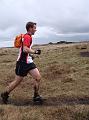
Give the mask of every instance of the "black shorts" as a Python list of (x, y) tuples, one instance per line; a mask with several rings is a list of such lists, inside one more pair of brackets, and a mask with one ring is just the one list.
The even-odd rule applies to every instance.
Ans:
[(17, 61), (16, 66), (16, 67), (15, 71), (16, 75), (21, 76), (23, 77), (27, 75), (29, 71), (36, 68), (36, 65), (33, 63), (28, 64), (22, 61)]

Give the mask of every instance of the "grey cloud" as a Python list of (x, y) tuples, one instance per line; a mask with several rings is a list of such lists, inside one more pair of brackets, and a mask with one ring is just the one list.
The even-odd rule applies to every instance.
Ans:
[[(6, 36), (9, 37), (11, 34), (11, 37), (21, 32), (25, 32), (25, 25), (27, 21), (33, 21), (37, 22), (40, 29), (39, 29), (40, 34), (37, 35), (41, 36), (41, 34), (44, 34), (45, 37), (48, 32), (49, 37), (50, 40), (52, 36), (52, 33), (56, 38), (56, 34), (60, 34), (79, 33), (88, 33), (89, 31), (89, 1), (87, 0), (44, 0), (46, 1), (38, 0), (17, 0), (19, 1), (13, 0), (7, 0), (9, 1), (4, 0), (0, 0), (0, 37), (4, 37), (4, 32), (6, 32)], [(43, 28), (47, 28), (48, 29), (44, 29), (43, 32), (40, 32)]]

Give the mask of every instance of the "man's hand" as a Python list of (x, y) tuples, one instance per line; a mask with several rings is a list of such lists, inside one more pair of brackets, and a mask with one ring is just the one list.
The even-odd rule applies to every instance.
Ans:
[(33, 54), (30, 54), (28, 55), (32, 57), (32, 61), (34, 58)]
[(38, 50), (35, 50), (35, 54), (41, 55), (39, 54), (41, 54), (41, 50), (40, 49), (36, 49)]

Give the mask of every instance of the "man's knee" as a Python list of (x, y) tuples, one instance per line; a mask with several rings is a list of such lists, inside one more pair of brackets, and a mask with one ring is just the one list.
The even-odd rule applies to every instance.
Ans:
[(37, 75), (39, 76), (36, 76), (36, 81), (39, 82), (40, 82), (41, 78), (41, 75)]

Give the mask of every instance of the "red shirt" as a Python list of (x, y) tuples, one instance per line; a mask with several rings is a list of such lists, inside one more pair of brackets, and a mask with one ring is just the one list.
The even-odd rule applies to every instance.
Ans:
[(31, 35), (27, 34), (24, 35), (23, 45), (29, 47), (30, 47), (32, 43), (32, 39)]
[[(17, 61), (23, 61), (27, 63), (30, 63), (34, 61), (32, 59), (29, 55), (29, 53), (23, 52), (21, 51), (23, 51), (21, 46), (19, 53)], [(32, 39), (31, 35), (27, 34), (25, 34), (24, 37), (23, 42), (23, 46), (27, 46), (27, 47), (31, 48), (32, 40)]]

